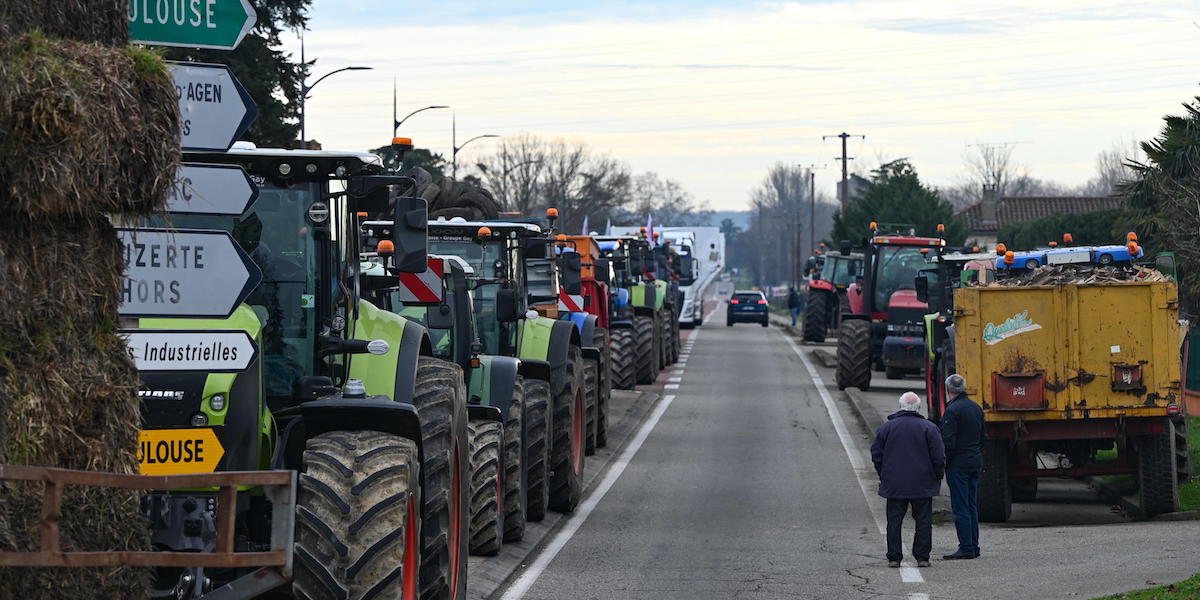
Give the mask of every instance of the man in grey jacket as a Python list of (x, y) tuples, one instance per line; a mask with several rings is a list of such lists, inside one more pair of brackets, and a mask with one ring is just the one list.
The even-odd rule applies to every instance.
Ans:
[(980, 476), (983, 467), (982, 447), (986, 440), (986, 430), (982, 408), (967, 396), (965, 379), (961, 375), (952, 374), (945, 381), (946, 394), (949, 399), (942, 418), (941, 431), (947, 460), (946, 477), (951, 497), (951, 508), (954, 516), (959, 545), (957, 552), (942, 556), (947, 560), (972, 559), (980, 557), (977, 494)]

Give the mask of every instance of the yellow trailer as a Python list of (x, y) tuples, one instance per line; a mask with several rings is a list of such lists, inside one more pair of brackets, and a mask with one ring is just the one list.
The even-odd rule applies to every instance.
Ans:
[[(979, 500), (981, 519), (1002, 522), (1009, 517), (1014, 492), (1019, 500), (1033, 499), (1037, 477), (1137, 473), (1142, 491), (1142, 507), (1148, 515), (1174, 511), (1177, 505), (1176, 474), (1186, 470), (1186, 434), (1171, 419), (1180, 413), (1180, 331), (1176, 283), (1168, 281), (1071, 285), (968, 287), (954, 291), (954, 350), (956, 371), (967, 379), (969, 395), (984, 408), (989, 443), (984, 449), (985, 470), (981, 479)], [(1102, 450), (1117, 450), (1116, 460)]]

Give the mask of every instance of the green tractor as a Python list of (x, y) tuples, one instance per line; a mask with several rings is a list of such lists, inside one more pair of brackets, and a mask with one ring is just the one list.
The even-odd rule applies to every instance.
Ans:
[[(261, 271), (263, 280), (228, 319), (139, 319), (140, 330), (239, 330), (256, 340), (259, 352), (248, 370), (235, 373), (143, 373), (143, 446), (184, 434), (214, 436), (223, 452), (216, 471), (289, 470), (299, 472), (296, 505), (291, 579), (249, 575), (248, 569), (177, 567), (156, 569), (155, 597), (196, 598), (225, 584), (245, 598), (274, 589), (304, 598), (417, 597), (428, 600), (465, 598), (467, 497), (464, 485), (468, 460), (466, 392), (460, 366), (436, 357), (426, 328), (364, 301), (358, 258), (361, 242), (355, 215), (362, 211), (387, 214), (408, 226), (392, 231), (389, 268), (406, 274), (426, 271), (426, 208), (423, 199), (396, 196), (393, 188), (411, 186), (411, 178), (387, 176), (377, 156), (362, 153), (260, 149), (240, 144), (228, 153), (184, 154), (188, 162), (241, 165), (259, 188), (256, 200), (239, 216), (173, 215), (173, 228), (228, 231)], [(231, 518), (210, 489), (149, 493), (143, 505), (157, 550), (213, 552), (213, 524)], [(234, 506), (238, 552), (270, 550), (272, 507), (258, 487), (242, 487)], [(142, 451), (142, 472), (164, 468)]]
[[(600, 244), (602, 255), (611, 261), (614, 274), (614, 305), (610, 315), (614, 370), (614, 384), (620, 389), (633, 389), (633, 384), (652, 384), (661, 370), (669, 363), (671, 340), (678, 340), (677, 334), (673, 335), (678, 321), (668, 300), (671, 290), (668, 281), (654, 276), (659, 270), (655, 256), (645, 238), (634, 236), (598, 236), (597, 240)], [(625, 364), (632, 365), (633, 375), (631, 382)], [(631, 355), (632, 361), (621, 360)]]
[[(472, 292), (482, 354), (514, 357), (520, 360), (519, 372), (525, 384), (526, 408), (524, 426), (527, 433), (523, 462), (526, 475), (526, 519), (534, 522), (542, 520), (547, 509), (571, 513), (581, 500), (585, 448), (584, 347), (579, 330), (571, 322), (558, 319), (559, 265), (579, 258), (554, 257), (550, 249), (553, 242), (536, 224), (519, 222), (470, 222), (456, 218), (428, 223), (430, 251), (438, 255), (460, 257), (474, 270)], [(546, 397), (549, 408), (544, 417), (529, 409), (540, 405)]]
[[(548, 392), (526, 399), (524, 378), (519, 374), (520, 360), (512, 357), (483, 354), (471, 293), (474, 269), (457, 256), (429, 256), (429, 270), (422, 274), (398, 274), (386, 272), (383, 261), (387, 254), (364, 253), (363, 269), (375, 304), (425, 326), (431, 335), (434, 355), (457, 364), (463, 369), (469, 396), (468, 400), (470, 461), (470, 550), (472, 554), (496, 555), (502, 542), (517, 542), (522, 539), (525, 527), (525, 491), (528, 478), (522, 459), (531, 438), (537, 438), (541, 447), (545, 445), (545, 427), (549, 398)], [(363, 223), (364, 238), (388, 243), (393, 225), (390, 220)], [(542, 425), (525, 432), (526, 414), (530, 421)]]

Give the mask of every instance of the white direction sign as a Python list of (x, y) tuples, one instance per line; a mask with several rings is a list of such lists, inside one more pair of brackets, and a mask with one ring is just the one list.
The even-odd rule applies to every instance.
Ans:
[(257, 356), (257, 347), (247, 332), (238, 330), (122, 330), (126, 338), (129, 355), (140, 372), (173, 371), (238, 372), (246, 369)]
[(226, 318), (261, 282), (261, 271), (228, 233), (221, 231), (146, 229), (117, 229), (118, 235), (125, 246), (126, 270), (119, 315), (131, 317)]
[(181, 116), (182, 146), (183, 151), (227, 151), (238, 137), (246, 130), (257, 114), (257, 105), (225, 65), (193, 63), (169, 63), (177, 92)]
[(242, 215), (258, 196), (258, 189), (244, 169), (237, 165), (203, 164), (193, 164), (185, 163), (178, 169), (175, 183), (167, 194), (167, 211), (173, 213), (223, 215), (235, 216)]

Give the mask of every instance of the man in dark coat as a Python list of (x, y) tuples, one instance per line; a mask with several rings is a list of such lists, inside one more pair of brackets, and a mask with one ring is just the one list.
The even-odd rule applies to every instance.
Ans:
[(947, 459), (946, 476), (951, 498), (951, 506), (955, 521), (959, 547), (956, 552), (943, 556), (945, 560), (973, 559), (980, 556), (977, 493), (982, 466), (982, 447), (987, 438), (982, 408), (968, 397), (964, 378), (956, 373), (945, 379), (945, 389), (949, 399), (942, 417), (941, 431)]
[(902, 524), (909, 507), (916, 525), (912, 553), (919, 567), (928, 567), (932, 543), (932, 497), (938, 496), (945, 467), (945, 455), (941, 436), (937, 427), (918, 412), (920, 400), (916, 394), (908, 391), (900, 397), (900, 410), (888, 417), (888, 421), (879, 428), (871, 449), (873, 463), (880, 478), (879, 495), (887, 499), (887, 559), (890, 567), (899, 567), (902, 556)]
[(793, 327), (797, 325), (799, 315), (804, 310), (805, 300), (803, 296), (793, 286), (788, 289), (787, 304), (791, 318), (791, 323)]

